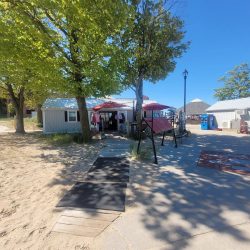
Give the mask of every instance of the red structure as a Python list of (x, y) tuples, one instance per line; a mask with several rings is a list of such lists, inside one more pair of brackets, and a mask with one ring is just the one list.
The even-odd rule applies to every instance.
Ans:
[(93, 109), (94, 111), (98, 111), (102, 109), (111, 108), (116, 108), (127, 107), (127, 105), (115, 102), (109, 101), (110, 102), (105, 102), (101, 104), (94, 107)]
[(160, 117), (154, 118), (154, 110), (158, 111), (161, 110), (166, 109), (171, 107), (157, 103), (152, 103), (143, 106), (143, 109), (149, 111), (147, 110), (152, 110), (152, 114), (151, 118), (142, 118), (139, 134), (139, 140), (137, 149), (137, 153), (139, 153), (142, 136), (142, 133), (146, 133), (147, 136), (149, 136), (152, 142), (153, 149), (154, 153), (155, 164), (158, 164), (155, 145), (154, 136), (154, 134), (158, 134), (163, 132), (163, 135), (161, 145), (164, 146), (164, 140), (166, 132), (171, 131), (172, 133), (175, 144), (175, 147), (177, 147), (177, 143), (174, 128), (171, 123), (168, 119), (164, 117)]
[(143, 106), (143, 110), (151, 111), (158, 110), (162, 110), (170, 108), (170, 106), (163, 105), (158, 103), (152, 103), (144, 105)]

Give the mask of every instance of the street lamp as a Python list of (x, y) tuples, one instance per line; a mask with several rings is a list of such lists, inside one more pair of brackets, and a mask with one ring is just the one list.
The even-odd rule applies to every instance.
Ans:
[(184, 79), (184, 113), (186, 117), (186, 81), (188, 73), (189, 72), (185, 69), (183, 73)]

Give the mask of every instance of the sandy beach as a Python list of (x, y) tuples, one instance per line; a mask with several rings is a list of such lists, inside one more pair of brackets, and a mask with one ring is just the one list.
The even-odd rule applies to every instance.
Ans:
[(70, 235), (62, 236), (55, 233), (51, 236), (50, 232), (58, 216), (55, 206), (63, 195), (77, 179), (88, 170), (101, 146), (101, 144), (96, 144), (86, 147), (74, 143), (69, 146), (61, 147), (51, 146), (43, 142), (32, 135), (28, 134), (22, 136), (9, 133), (2, 133), (0, 136), (0, 236), (0, 249), (87, 249), (86, 240), (83, 242), (80, 237)]

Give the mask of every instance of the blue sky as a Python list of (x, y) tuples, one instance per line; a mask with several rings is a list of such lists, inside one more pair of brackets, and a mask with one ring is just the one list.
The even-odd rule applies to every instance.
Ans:
[[(146, 82), (144, 85), (144, 94), (161, 103), (177, 107), (183, 106), (183, 88), (184, 82), (182, 73), (186, 67), (189, 72), (187, 83), (187, 103), (195, 98), (199, 98), (211, 105), (217, 101), (213, 96), (215, 89), (224, 85), (217, 80), (235, 66), (245, 62), (250, 64), (250, 0), (179, 0), (178, 4), (175, 6), (174, 13), (184, 19), (186, 34), (185, 40), (191, 41), (190, 47), (186, 53), (181, 58), (176, 60), (177, 64), (174, 72), (170, 73), (166, 79), (155, 84)], [(119, 97), (133, 97), (135, 96), (133, 91), (128, 90), (122, 93)]]

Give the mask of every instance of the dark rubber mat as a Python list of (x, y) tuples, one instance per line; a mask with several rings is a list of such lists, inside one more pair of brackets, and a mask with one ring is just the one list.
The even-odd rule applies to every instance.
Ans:
[(125, 212), (125, 192), (127, 185), (126, 183), (97, 183), (81, 182), (77, 182), (72, 188), (62, 199), (56, 207), (63, 207), (86, 208), (99, 209), (119, 211)]
[(85, 181), (89, 181), (118, 182), (129, 182), (129, 162), (126, 158), (122, 157), (98, 157), (96, 161), (94, 162), (93, 166), (89, 171), (86, 176)]

